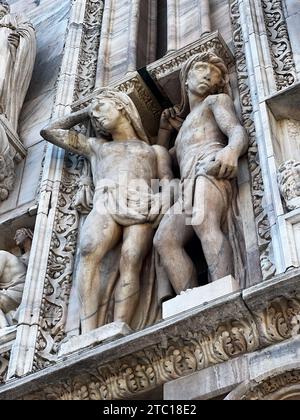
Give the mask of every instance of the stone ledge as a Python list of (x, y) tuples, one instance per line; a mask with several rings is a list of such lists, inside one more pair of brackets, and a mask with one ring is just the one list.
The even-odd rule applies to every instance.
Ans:
[[(69, 399), (120, 399), (129, 398), (150, 390), (169, 382), (254, 352), (258, 350), (289, 339), (300, 332), (295, 329), (296, 322), (300, 316), (300, 270), (294, 270), (240, 293), (221, 298), (170, 318), (144, 330), (125, 337), (70, 356), (64, 361), (60, 361), (54, 366), (21, 379), (13, 379), (0, 388), (0, 399), (50, 399), (54, 400)], [(286, 311), (278, 317), (277, 308), (282, 308)]]

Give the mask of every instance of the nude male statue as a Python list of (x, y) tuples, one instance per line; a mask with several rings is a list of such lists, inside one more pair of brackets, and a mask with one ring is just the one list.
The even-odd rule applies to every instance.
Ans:
[(32, 234), (31, 230), (25, 228), (17, 230), (15, 237), (16, 244), (19, 246), (22, 251), (22, 256), (18, 257), (6, 251), (0, 251), (0, 329), (7, 327), (10, 325), (6, 317), (9, 312), (14, 311), (19, 307), (22, 298), (25, 281), (31, 246), (33, 234)]
[[(101, 271), (99, 267), (105, 256), (121, 241), (120, 278), (115, 290), (114, 321), (122, 321), (130, 325), (140, 296), (140, 278), (143, 262), (151, 247), (154, 234), (154, 228), (159, 218), (159, 211), (153, 211), (158, 208), (151, 190), (151, 180), (156, 179), (172, 180), (171, 160), (167, 150), (160, 146), (150, 146), (137, 111), (132, 101), (127, 95), (111, 90), (104, 90), (92, 103), (90, 107), (74, 113), (53, 123), (41, 133), (45, 139), (65, 149), (87, 157), (90, 161), (95, 189), (93, 207), (84, 224), (80, 244), (80, 254), (77, 272), (81, 309), (81, 334), (86, 333), (98, 327), (97, 315), (101, 296)], [(88, 119), (90, 119), (98, 137), (90, 138), (76, 132), (71, 128)], [(139, 194), (137, 184), (144, 190)]]
[[(195, 233), (201, 241), (209, 272), (210, 281), (215, 281), (230, 274), (242, 281), (244, 269), (241, 254), (243, 240), (239, 237), (237, 226), (236, 183), (235, 179), (238, 171), (238, 160), (247, 151), (248, 145), (247, 136), (237, 117), (232, 100), (229, 94), (229, 80), (227, 68), (222, 59), (212, 53), (203, 53), (192, 56), (183, 67), (181, 72), (182, 94), (181, 106), (165, 111), (162, 116), (158, 143), (167, 146), (172, 129), (180, 130), (174, 146), (179, 166), (184, 194), (167, 213), (161, 223), (154, 240), (156, 246), (173, 287), (177, 293), (197, 286), (197, 280), (194, 266), (184, 247)], [(187, 222), (187, 217), (191, 217), (191, 223)]]

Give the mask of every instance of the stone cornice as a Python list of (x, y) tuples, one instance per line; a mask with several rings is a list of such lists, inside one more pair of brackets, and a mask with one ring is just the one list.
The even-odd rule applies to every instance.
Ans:
[(22, 398), (29, 399), (120, 399), (127, 398), (154, 388), (167, 382), (245, 354), (251, 353), (259, 349), (288, 339), (300, 333), (295, 326), (300, 316), (300, 270), (296, 270), (247, 290), (243, 294), (237, 293), (198, 307), (149, 328), (113, 342), (102, 345), (60, 361), (54, 366), (23, 379), (14, 380), (1, 388), (0, 399)]

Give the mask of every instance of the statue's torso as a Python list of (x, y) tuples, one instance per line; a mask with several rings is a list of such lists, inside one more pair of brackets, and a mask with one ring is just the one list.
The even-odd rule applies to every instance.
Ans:
[(225, 146), (226, 144), (226, 136), (220, 131), (210, 106), (210, 97), (209, 97), (192, 110), (184, 122), (178, 136), (175, 144), (178, 162), (181, 170), (181, 176), (185, 178), (189, 175), (191, 163), (190, 163), (195, 157), (199, 157), (210, 153), (210, 146), (215, 148), (214, 144), (219, 143)]
[(19, 258), (12, 254), (8, 252), (4, 251), (0, 251), (0, 263), (1, 271), (0, 280), (0, 289), (6, 288), (16, 284), (24, 282), (26, 273), (26, 266)]
[(151, 146), (140, 140), (120, 141), (100, 142), (95, 139), (92, 142), (92, 153), (90, 158), (95, 186), (104, 178), (115, 181), (119, 184), (138, 179), (144, 180), (149, 186), (152, 179), (157, 178), (157, 164), (155, 151)]

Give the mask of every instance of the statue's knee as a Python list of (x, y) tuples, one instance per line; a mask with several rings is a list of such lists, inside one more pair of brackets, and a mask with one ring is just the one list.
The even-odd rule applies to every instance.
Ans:
[(96, 248), (94, 243), (89, 238), (85, 238), (81, 241), (80, 246), (80, 253), (81, 257), (88, 257), (94, 254)]
[(137, 250), (133, 248), (124, 248), (126, 249), (122, 249), (121, 258), (121, 266), (123, 270), (129, 269), (135, 267), (137, 267), (142, 264), (140, 252)]

